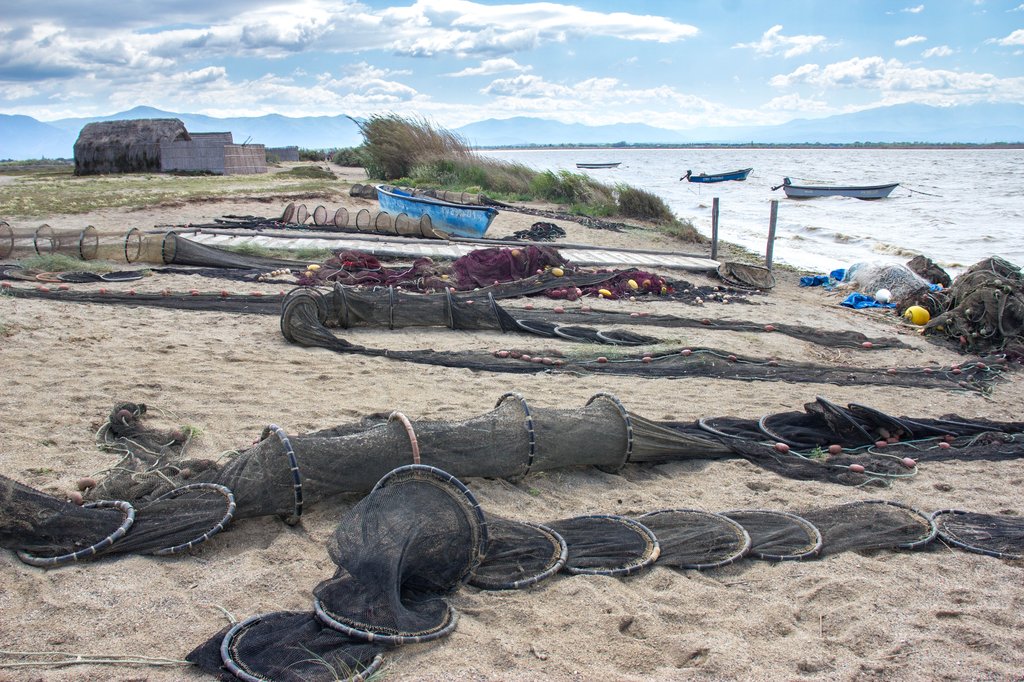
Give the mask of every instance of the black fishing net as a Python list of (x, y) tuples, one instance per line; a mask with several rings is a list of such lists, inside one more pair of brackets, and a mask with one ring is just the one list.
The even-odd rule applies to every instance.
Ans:
[(822, 554), (828, 555), (848, 551), (860, 551), (882, 549), (917, 549), (932, 541), (936, 535), (936, 526), (930, 517), (911, 507), (893, 501), (883, 500), (866, 500), (836, 506), (801, 511), (799, 515), (814, 525), (820, 531), (822, 538)]
[(932, 513), (931, 518), (936, 525), (939, 538), (946, 543), (969, 551), (994, 557), (1015, 560), (1024, 559), (1024, 518), (1002, 514), (989, 514), (953, 509), (943, 509)]
[(822, 549), (823, 541), (820, 531), (808, 520), (794, 514), (779, 511), (755, 509), (726, 511), (722, 515), (740, 524), (750, 537), (750, 546), (745, 556), (752, 558), (774, 561), (798, 560), (816, 557)]
[(568, 548), (568, 556), (562, 571), (574, 575), (628, 576), (651, 565), (658, 559), (660, 552), (658, 541), (653, 532), (641, 523), (622, 516), (606, 514), (595, 514), (565, 519), (546, 524), (563, 538)]
[(661, 549), (657, 564), (676, 568), (704, 570), (727, 565), (743, 557), (750, 548), (751, 538), (742, 525), (734, 520), (719, 514), (691, 509), (667, 509), (647, 513), (637, 517), (638, 521), (655, 533)]
[(568, 549), (565, 540), (552, 529), (541, 524), (519, 522), (487, 515), (488, 543), (486, 554), (468, 582), (478, 588), (489, 590), (521, 589), (540, 582), (561, 570), (568, 557)]

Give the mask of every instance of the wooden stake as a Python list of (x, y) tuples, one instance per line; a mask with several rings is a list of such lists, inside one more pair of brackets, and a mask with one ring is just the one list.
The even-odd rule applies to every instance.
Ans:
[(712, 234), (711, 257), (712, 260), (717, 260), (718, 246), (719, 208), (719, 197), (713, 197), (712, 214)]
[(769, 271), (772, 269), (773, 255), (778, 209), (778, 200), (771, 200), (771, 204), (769, 229), (766, 253), (766, 266)]

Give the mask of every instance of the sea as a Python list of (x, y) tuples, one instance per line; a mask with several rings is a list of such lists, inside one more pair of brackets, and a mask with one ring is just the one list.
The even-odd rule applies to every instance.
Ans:
[[(598, 149), (570, 149), (486, 150), (481, 155), (520, 163), (537, 170), (582, 172), (608, 185), (622, 183), (652, 192), (663, 199), (679, 219), (691, 222), (702, 234), (711, 235), (713, 198), (719, 198), (719, 238), (766, 256), (772, 200), (778, 201), (773, 261), (822, 274), (857, 263), (904, 263), (917, 254), (926, 255), (954, 276), (978, 261), (994, 255), (1024, 267), (1024, 149), (729, 148), (637, 149), (602, 148)], [(796, 184), (871, 185), (901, 183), (887, 199), (869, 201), (839, 197), (788, 200), (781, 189), (773, 190), (787, 176)], [(680, 181), (686, 172), (714, 174), (748, 167), (754, 168), (746, 181), (703, 184)], [(615, 169), (578, 170), (575, 163), (620, 162)]]

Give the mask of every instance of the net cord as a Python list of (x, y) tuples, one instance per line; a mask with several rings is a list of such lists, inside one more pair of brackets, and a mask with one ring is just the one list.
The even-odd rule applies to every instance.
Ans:
[(513, 392), (508, 392), (499, 397), (495, 407), (500, 407), (507, 398), (513, 398), (517, 400), (522, 408), (525, 416), (529, 448), (527, 465), (525, 470), (519, 478), (523, 478), (529, 474), (532, 468), (534, 462), (536, 451), (536, 435), (534, 421), (528, 404), (526, 400), (521, 394)]

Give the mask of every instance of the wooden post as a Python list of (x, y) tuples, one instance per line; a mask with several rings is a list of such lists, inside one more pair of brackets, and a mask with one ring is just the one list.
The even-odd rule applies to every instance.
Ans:
[(719, 211), (719, 197), (713, 197), (712, 214), (712, 234), (711, 257), (712, 260), (717, 260), (718, 246)]
[(772, 268), (773, 254), (778, 210), (778, 200), (771, 200), (769, 229), (766, 253), (766, 267), (770, 272)]

